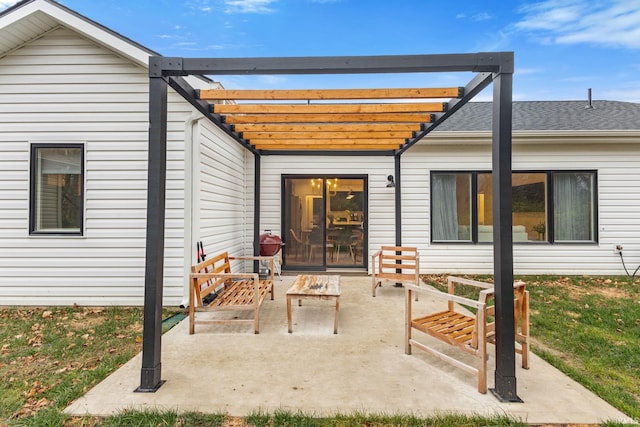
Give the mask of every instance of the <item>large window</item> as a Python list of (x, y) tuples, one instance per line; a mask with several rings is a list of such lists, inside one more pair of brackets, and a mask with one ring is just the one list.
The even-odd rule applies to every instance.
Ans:
[(79, 144), (33, 144), (31, 148), (30, 222), (30, 234), (64, 234), (81, 235), (83, 230), (83, 167), (84, 163), (83, 154), (83, 146)]
[[(512, 233), (514, 242), (593, 242), (597, 241), (596, 230), (596, 174), (592, 171), (563, 171), (537, 172), (514, 172), (512, 176)], [(493, 197), (492, 176), (490, 172), (432, 172), (431, 179), (431, 237), (432, 242), (493, 242)]]

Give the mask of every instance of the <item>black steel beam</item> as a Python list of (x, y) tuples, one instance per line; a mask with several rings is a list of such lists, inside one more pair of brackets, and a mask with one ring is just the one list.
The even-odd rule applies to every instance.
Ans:
[(309, 156), (317, 157), (318, 156), (392, 156), (396, 155), (396, 151), (392, 150), (382, 150), (360, 151), (342, 151), (320, 150), (316, 151), (294, 150), (260, 150), (260, 154), (264, 156), (275, 155)]
[[(280, 74), (342, 74), (387, 73), (444, 72), (462, 71), (479, 72), (513, 72), (512, 52), (481, 52), (479, 53), (456, 54), (414, 55), (360, 56), (306, 57), (265, 57), (243, 58), (164, 58), (171, 66), (163, 70), (164, 75), (182, 75), (189, 74), (212, 75), (257, 75)], [(182, 67), (176, 65), (181, 61)]]
[(430, 124), (423, 124), (421, 131), (416, 133), (413, 139), (402, 147), (399, 151), (400, 155), (410, 148), (429, 133), (434, 130), (449, 117), (457, 111), (491, 83), (493, 78), (493, 74), (488, 72), (477, 74), (465, 87), (461, 98), (454, 98), (447, 103), (447, 108), (446, 112), (433, 114), (434, 118)]
[(499, 197), (493, 197), (494, 263), (495, 312), (496, 338), (496, 350), (495, 389), (490, 390), (501, 401), (515, 402), (522, 401), (517, 395), (517, 388), (515, 372), (515, 341), (513, 273), (512, 208), (512, 82), (513, 76), (510, 72), (496, 75), (493, 84), (492, 162), (492, 192)]
[(162, 322), (164, 247), (167, 133), (167, 92), (168, 88), (165, 80), (161, 77), (150, 77), (149, 84), (149, 128), (147, 217), (146, 240), (145, 283), (141, 382), (136, 392), (154, 392), (162, 385), (161, 372), (161, 344)]
[(197, 95), (197, 90), (192, 87), (182, 77), (170, 77), (168, 80), (169, 85), (188, 102), (193, 106), (213, 123), (239, 143), (251, 152), (255, 154), (256, 150), (244, 139), (236, 132), (233, 129), (231, 125), (224, 123), (221, 116), (212, 112), (211, 109), (210, 104), (199, 99)]

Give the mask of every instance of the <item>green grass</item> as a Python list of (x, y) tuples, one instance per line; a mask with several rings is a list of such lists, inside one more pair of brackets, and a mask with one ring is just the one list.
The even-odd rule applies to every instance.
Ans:
[[(624, 277), (620, 278), (565, 277), (554, 280), (544, 276), (525, 277), (530, 293), (532, 314), (531, 319), (532, 334), (535, 339), (534, 350), (551, 363), (623, 412), (636, 419), (640, 418), (640, 281)], [(549, 280), (553, 282), (553, 286), (548, 285)]]
[[(449, 414), (423, 418), (410, 415), (341, 414), (331, 417), (319, 417), (309, 414), (285, 411), (270, 413), (256, 412), (242, 419), (230, 417), (225, 414), (179, 413), (172, 411), (126, 411), (107, 418), (66, 416), (62, 410), (141, 350), (142, 308), (83, 308), (79, 307), (15, 308), (0, 307), (0, 426), (186, 426), (432, 426), (436, 427), (461, 426), (526, 426), (520, 421), (499, 417), (490, 418)], [(526, 282), (531, 296), (531, 328), (533, 351), (632, 418), (640, 419), (640, 281), (624, 277), (542, 276), (519, 277)], [(424, 276), (426, 282), (439, 286), (446, 285), (446, 275)], [(481, 280), (491, 280), (491, 276), (465, 276)], [(614, 427), (618, 423), (604, 423), (603, 426)], [(165, 312), (168, 318), (175, 310)]]

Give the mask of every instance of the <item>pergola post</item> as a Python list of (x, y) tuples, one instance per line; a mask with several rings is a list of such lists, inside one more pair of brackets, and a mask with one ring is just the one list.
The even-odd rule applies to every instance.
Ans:
[(402, 208), (401, 197), (401, 154), (396, 154), (394, 157), (395, 162), (394, 164), (395, 186), (395, 246), (402, 246), (402, 221), (401, 212)]
[(496, 327), (496, 351), (495, 388), (490, 391), (500, 400), (511, 402), (521, 401), (517, 395), (515, 369), (514, 316), (512, 216), (512, 69), (498, 74), (494, 77), (493, 86), (492, 173), (494, 248), (495, 323)]
[(167, 127), (167, 84), (161, 75), (154, 76), (150, 74), (149, 89), (149, 130), (147, 217), (144, 310), (141, 383), (136, 392), (154, 392), (162, 385), (161, 374), (161, 341), (162, 317), (164, 248), (165, 210)]

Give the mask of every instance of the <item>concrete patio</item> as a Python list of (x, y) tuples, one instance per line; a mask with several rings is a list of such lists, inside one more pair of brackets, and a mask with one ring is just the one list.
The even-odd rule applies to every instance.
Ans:
[[(474, 377), (418, 350), (411, 355), (404, 354), (404, 290), (388, 285), (379, 288), (376, 298), (371, 297), (370, 277), (361, 276), (343, 276), (340, 303), (340, 322), (337, 336), (333, 334), (334, 306), (331, 301), (303, 301), (303, 307), (293, 307), (293, 334), (287, 333), (287, 323), (285, 293), (294, 276), (283, 276), (282, 281), (276, 278), (276, 297), (274, 301), (267, 300), (262, 308), (260, 334), (255, 335), (251, 326), (197, 325), (195, 335), (188, 335), (188, 318), (162, 336), (162, 378), (167, 382), (155, 393), (134, 393), (140, 382), (141, 354), (134, 358), (67, 408), (69, 414), (110, 415), (126, 409), (174, 409), (243, 416), (259, 410), (269, 412), (284, 409), (318, 415), (336, 413), (411, 414), (425, 416), (446, 412), (493, 415), (502, 414), (531, 423), (595, 424), (610, 420), (633, 423), (631, 419), (534, 355), (531, 359), (531, 369), (524, 370), (517, 365), (518, 395), (525, 403), (501, 403), (490, 393), (478, 394)], [(423, 297), (416, 305), (430, 310), (436, 309), (436, 302)], [(493, 347), (490, 348), (489, 388), (493, 386)]]

